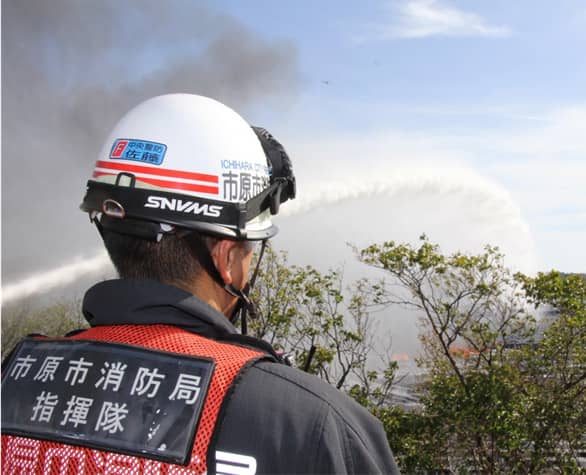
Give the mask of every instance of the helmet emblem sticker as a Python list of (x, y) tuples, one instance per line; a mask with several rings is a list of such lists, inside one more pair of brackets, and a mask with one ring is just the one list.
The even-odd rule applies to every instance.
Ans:
[(164, 144), (143, 140), (135, 139), (116, 139), (111, 149), (110, 158), (112, 159), (116, 159), (137, 161), (154, 165), (160, 165), (163, 161), (167, 148), (168, 147)]

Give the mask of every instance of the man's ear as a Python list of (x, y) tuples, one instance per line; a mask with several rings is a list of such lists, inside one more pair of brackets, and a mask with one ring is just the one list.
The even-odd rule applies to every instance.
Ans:
[(217, 269), (225, 284), (228, 285), (232, 283), (232, 278), (231, 271), (235, 258), (237, 243), (234, 241), (222, 239), (217, 242), (211, 251), (212, 258)]

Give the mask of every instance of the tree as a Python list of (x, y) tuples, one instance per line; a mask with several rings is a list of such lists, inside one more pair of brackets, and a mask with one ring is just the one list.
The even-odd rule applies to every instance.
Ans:
[[(416, 309), (421, 317), (423, 354), (419, 362), (427, 369), (428, 376), (420, 391), (424, 410), (405, 419), (399, 431), (419, 430), (424, 440), (413, 439), (414, 444), (407, 453), (404, 447), (393, 447), (404, 469), (410, 462), (410, 470), (445, 470), (452, 472), (478, 471), (484, 473), (539, 473), (545, 466), (561, 471), (577, 470), (576, 453), (584, 439), (584, 360), (585, 356), (584, 281), (552, 274), (533, 279), (519, 274), (515, 275), (503, 265), (503, 257), (495, 247), (488, 247), (479, 255), (454, 254), (445, 255), (423, 235), (419, 247), (391, 242), (370, 246), (357, 252), (360, 261), (383, 271), (388, 280), (371, 283), (369, 289), (372, 300), (379, 306), (403, 305)], [(558, 316), (545, 333), (539, 331), (530, 305), (550, 304), (558, 309)]]
[[(527, 467), (529, 471), (539, 471), (545, 463), (552, 464), (564, 471), (576, 470), (575, 461), (580, 453), (586, 453), (586, 279), (579, 275), (565, 275), (552, 271), (533, 278), (522, 275), (518, 276), (531, 302), (537, 307), (545, 307), (547, 311), (547, 324), (542, 335), (538, 334), (531, 345), (523, 345), (517, 355), (522, 377), (521, 383), (524, 389), (522, 401), (527, 419), (533, 422), (527, 426), (528, 437), (533, 443), (530, 462)], [(547, 454), (546, 462), (541, 454)]]
[(268, 247), (263, 258), (252, 297), (258, 304), (258, 317), (249, 324), (250, 334), (266, 340), (285, 353), (292, 356), (297, 365), (318, 376), (339, 389), (346, 391), (352, 390), (355, 397), (361, 397), (374, 405), (379, 406), (389, 401), (397, 363), (390, 361), (390, 349), (387, 344), (379, 354), (375, 356), (376, 330), (368, 310), (369, 302), (365, 291), (366, 281), (359, 281), (344, 293), (342, 270), (332, 270), (322, 273), (311, 266), (300, 267), (288, 265), (286, 252), (277, 252)]

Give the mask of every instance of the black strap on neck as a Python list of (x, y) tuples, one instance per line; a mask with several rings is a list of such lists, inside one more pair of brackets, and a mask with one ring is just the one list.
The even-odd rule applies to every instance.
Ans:
[(234, 324), (240, 319), (242, 336), (247, 334), (247, 315), (254, 319), (257, 315), (255, 306), (249, 297), (249, 293), (256, 280), (260, 266), (260, 262), (264, 253), (267, 241), (263, 240), (257, 264), (253, 273), (252, 277), (243, 289), (237, 289), (231, 284), (225, 284), (223, 279), (213, 261), (211, 254), (205, 241), (199, 233), (195, 232), (189, 232), (182, 236), (187, 242), (192, 253), (202, 267), (215, 282), (231, 295), (238, 298), (237, 306), (229, 317), (230, 322)]
[(260, 265), (266, 248), (268, 243), (268, 240), (264, 239), (261, 244), (261, 247), (254, 271), (252, 276), (250, 279), (250, 286), (251, 290), (254, 287), (258, 273), (260, 269)]
[(247, 335), (247, 318), (248, 314), (253, 319), (257, 318), (256, 308), (249, 296), (251, 286), (248, 282), (242, 290), (237, 289), (231, 285), (226, 285), (224, 288), (227, 292), (239, 299), (235, 308), (230, 318), (231, 323), (235, 324), (240, 318), (241, 328), (241, 335)]
[(237, 321), (240, 317), (241, 329), (241, 335), (247, 335), (247, 317), (249, 314), (251, 319), (255, 319), (258, 317), (255, 303), (250, 299), (249, 295), (255, 284), (260, 268), (261, 261), (268, 241), (266, 239), (261, 242), (261, 249), (252, 276), (249, 281), (241, 292), (242, 296), (239, 302), (239, 305), (233, 315), (234, 320), (233, 323)]

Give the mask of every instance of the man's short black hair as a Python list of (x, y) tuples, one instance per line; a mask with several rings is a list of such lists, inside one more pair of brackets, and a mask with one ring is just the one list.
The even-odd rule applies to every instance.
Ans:
[(153, 279), (167, 284), (187, 284), (192, 282), (194, 277), (202, 269), (192, 253), (186, 240), (174, 234), (164, 234), (159, 243), (103, 229), (103, 241), (112, 261), (121, 278)]

